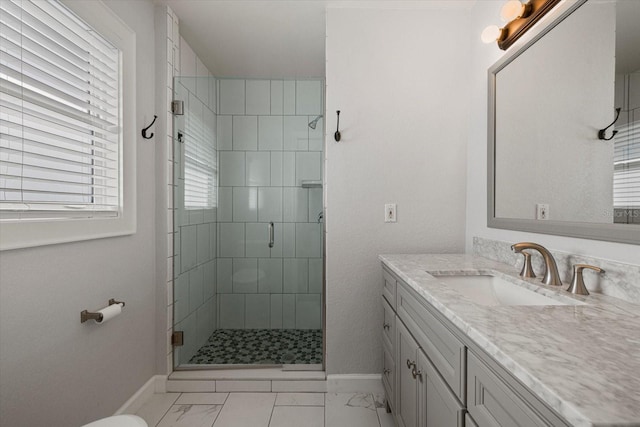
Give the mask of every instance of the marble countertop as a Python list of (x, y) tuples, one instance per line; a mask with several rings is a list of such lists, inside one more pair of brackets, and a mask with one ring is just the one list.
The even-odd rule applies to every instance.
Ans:
[[(523, 280), (512, 266), (473, 255), (395, 255), (380, 255), (381, 262), (422, 296), (464, 333), (524, 384), (546, 404), (574, 426), (640, 426), (640, 306), (615, 298), (593, 293), (588, 296), (573, 295), (557, 287), (541, 285), (538, 278)], [(530, 306), (484, 306), (476, 304), (440, 281), (432, 275), (473, 274), (489, 273), (559, 300), (571, 298), (587, 303), (580, 305)]]

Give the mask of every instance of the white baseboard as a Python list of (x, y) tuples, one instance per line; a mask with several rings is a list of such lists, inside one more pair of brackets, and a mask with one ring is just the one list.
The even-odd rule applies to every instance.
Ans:
[(164, 393), (166, 390), (166, 385), (167, 375), (154, 375), (118, 409), (114, 415), (129, 414), (135, 414), (151, 397), (155, 393)]
[(380, 374), (346, 374), (342, 375), (327, 375), (327, 391), (331, 393), (376, 393), (380, 394), (384, 393), (384, 390)]
[[(332, 393), (366, 393), (383, 394), (384, 391), (380, 374), (346, 374), (344, 375), (328, 375), (326, 382), (326, 391)], [(156, 375), (152, 377), (119, 408), (114, 415), (127, 414), (134, 414), (149, 400), (154, 393), (165, 393), (167, 390), (167, 375)], [(299, 381), (299, 383), (313, 383), (315, 387), (325, 381)], [(185, 383), (193, 381), (174, 381), (172, 383)], [(307, 391), (317, 391), (314, 386), (314, 390), (304, 390)]]
[(155, 378), (156, 378), (155, 385), (155, 393), (166, 393), (167, 391), (167, 384), (168, 376), (166, 375), (156, 375)]

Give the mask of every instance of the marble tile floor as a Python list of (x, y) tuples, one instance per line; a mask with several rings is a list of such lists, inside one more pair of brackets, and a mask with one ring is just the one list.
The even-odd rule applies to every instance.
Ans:
[(148, 423), (149, 427), (394, 427), (392, 415), (386, 413), (382, 396), (364, 393), (164, 393), (155, 395), (136, 413)]

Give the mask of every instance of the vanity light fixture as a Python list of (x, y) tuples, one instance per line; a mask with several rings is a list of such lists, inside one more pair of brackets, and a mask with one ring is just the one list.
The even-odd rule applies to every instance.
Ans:
[(500, 28), (496, 25), (492, 25), (485, 28), (481, 34), (481, 38), (483, 42), (487, 44), (497, 41), (499, 42), (504, 39), (504, 37), (506, 34), (505, 28)]
[(530, 15), (532, 7), (531, 2), (524, 4), (519, 0), (508, 0), (501, 9), (500, 16), (503, 22), (510, 22), (516, 19), (525, 18)]
[(539, 20), (557, 4), (562, 0), (530, 0), (523, 4), (520, 0), (508, 0), (501, 9), (500, 15), (501, 19), (507, 23), (501, 28), (494, 25), (488, 27), (481, 33), (481, 38), (484, 43), (490, 43), (497, 41), (499, 48), (505, 50), (511, 46), (514, 42), (522, 36)]

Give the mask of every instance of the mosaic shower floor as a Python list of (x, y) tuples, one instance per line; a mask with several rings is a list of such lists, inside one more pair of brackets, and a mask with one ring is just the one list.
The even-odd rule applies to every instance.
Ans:
[(299, 330), (287, 329), (283, 330), (255, 329), (240, 330), (224, 329), (215, 331), (204, 346), (199, 349), (189, 362), (191, 364), (272, 364), (276, 365), (289, 364), (322, 364), (323, 347), (322, 330)]

